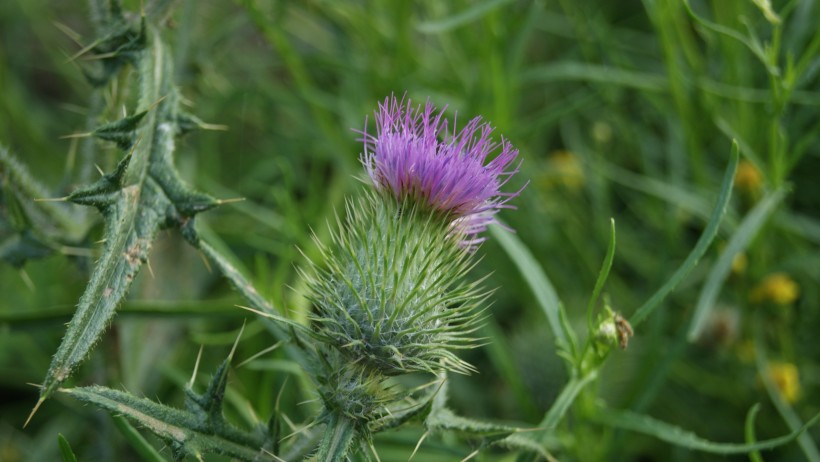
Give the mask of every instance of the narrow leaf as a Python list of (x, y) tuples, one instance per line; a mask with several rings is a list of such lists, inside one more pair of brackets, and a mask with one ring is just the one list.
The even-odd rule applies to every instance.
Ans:
[(648, 416), (627, 411), (603, 409), (599, 412), (592, 415), (592, 419), (602, 424), (613, 427), (632, 431), (652, 436), (674, 445), (694, 450), (717, 454), (739, 454), (774, 448), (791, 442), (820, 420), (820, 413), (804, 425), (791, 433), (783, 436), (750, 444), (740, 443), (726, 443), (712, 442), (684, 429), (655, 419)]
[(676, 271), (658, 291), (633, 314), (629, 321), (633, 328), (641, 324), (656, 307), (667, 297), (698, 263), (712, 242), (718, 231), (720, 223), (726, 212), (731, 195), (734, 178), (739, 158), (739, 150), (737, 142), (733, 142), (729, 165), (727, 167), (715, 207), (705, 228), (695, 246), (686, 259)]
[(546, 317), (553, 334), (560, 344), (570, 346), (569, 338), (563, 330), (559, 317), (560, 301), (554, 288), (544, 271), (531, 253), (518, 237), (496, 225), (491, 225), (489, 230), (495, 240), (497, 240), (518, 269), (529, 286)]
[(77, 462), (77, 459), (73, 451), (68, 442), (62, 434), (58, 434), (58, 443), (61, 455), (63, 462)]
[[(754, 426), (755, 420), (760, 408), (759, 402), (749, 409), (744, 426), (745, 440), (746, 444), (753, 444), (757, 442)], [(764, 462), (759, 451), (750, 451), (749, 456), (751, 462)]]
[(594, 380), (597, 376), (597, 372), (592, 372), (581, 378), (574, 377), (566, 384), (541, 422), (539, 427), (543, 428), (548, 432), (555, 428), (560, 422), (576, 398), (583, 388)]
[(688, 333), (688, 340), (693, 341), (697, 339), (713, 307), (725, 280), (730, 271), (734, 257), (745, 248), (765, 223), (767, 219), (787, 194), (783, 188), (768, 195), (755, 206), (741, 223), (708, 275), (698, 301)]
[(587, 319), (589, 335), (593, 335), (594, 327), (593, 323), (594, 313), (594, 308), (603, 287), (608, 277), (614, 258), (616, 242), (616, 232), (614, 219), (610, 220), (610, 239), (606, 256), (600, 270), (594, 286), (593, 292), (588, 303), (587, 310)]
[(139, 455), (143, 462), (167, 462), (157, 451), (125, 418), (120, 415), (114, 415), (113, 418), (115, 425), (131, 446)]
[(500, 7), (505, 4), (510, 2), (510, 0), (483, 0), (485, 1), (472, 3), (470, 7), (460, 12), (439, 20), (427, 21), (421, 23), (417, 25), (417, 29), (424, 33), (435, 33), (444, 32), (478, 20), (495, 9)]

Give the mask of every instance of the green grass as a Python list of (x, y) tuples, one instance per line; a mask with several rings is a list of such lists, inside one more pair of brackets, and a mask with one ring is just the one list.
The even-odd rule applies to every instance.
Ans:
[[(716, 443), (760, 443), (792, 433), (819, 413), (820, 349), (814, 339), (820, 323), (820, 193), (815, 176), (819, 168), (820, 6), (808, 0), (775, 1), (768, 15), (751, 1), (481, 1), (199, 2), (180, 0), (165, 21), (152, 18), (168, 48), (184, 110), (227, 130), (197, 130), (176, 142), (175, 164), (185, 182), (220, 199), (245, 198), (197, 216), (199, 234), (225, 261), (238, 269), (279, 314), (303, 321), (311, 308), (295, 269), (320, 256), (312, 235), (326, 243), (335, 211), (342, 211), (345, 198), (361, 193), (358, 133), (379, 102), (391, 92), (448, 107), (462, 121), (481, 114), (521, 151), (522, 169), (509, 189), (529, 185), (502, 218), (516, 233), (491, 232), (473, 276), (496, 288), (488, 314), (488, 345), (461, 355), (481, 372), (451, 379), (449, 402), (457, 415), (533, 429), (546, 421), (556, 430), (539, 433), (539, 443), (560, 460), (726, 460), (706, 452)], [(94, 209), (67, 205), (71, 220), (55, 230), (27, 224), (16, 211), (49, 206), (33, 202), (35, 191), (56, 199), (98, 179), (94, 164), (110, 173), (124, 152), (90, 138), (66, 138), (135, 112), (134, 72), (126, 71), (104, 90), (96, 93), (81, 73), (95, 64), (84, 57), (69, 59), (97, 37), (88, 9), (99, 2), (0, 1), (0, 148), (22, 162), (45, 190), (12, 190), (12, 169), (0, 167), (0, 444), (0, 461), (59, 460), (67, 442), (79, 460), (153, 460), (151, 447), (171, 459), (160, 440), (60, 394), (45, 402), (26, 429), (21, 428), (40, 392), (28, 383), (41, 383), (102, 250), (102, 219)], [(201, 393), (247, 321), (230, 374), (225, 409), (228, 420), (243, 428), (281, 412), (297, 425), (307, 423), (317, 409), (311, 385), (284, 347), (241, 366), (236, 365), (277, 342), (277, 328), (236, 306), (250, 303), (179, 232), (159, 232), (149, 257), (112, 324), (66, 386), (103, 385), (180, 408), (202, 344), (195, 389)], [(588, 306), (610, 244), (612, 217), (617, 231), (614, 258), (593, 318), (608, 304), (634, 323), (629, 348), (587, 357)], [(450, 430), (427, 437), (413, 460), (459, 460), (474, 452), (479, 441)], [(425, 430), (416, 424), (378, 435), (374, 444), (383, 460), (406, 460)], [(765, 460), (817, 460), (817, 425), (792, 442), (760, 453)], [(27, 228), (44, 234), (54, 245), (19, 268), (5, 256)], [(800, 289), (797, 297), (780, 304), (754, 291), (773, 273), (785, 273)], [(801, 393), (789, 401), (766, 372), (773, 361), (796, 365)], [(488, 447), (475, 460), (531, 460), (531, 454)], [(733, 139), (740, 157), (731, 190), (724, 176), (733, 164)], [(744, 430), (750, 408), (760, 404), (752, 433)], [(140, 11), (140, 2), (124, 1), (126, 11)], [(570, 360), (559, 358), (559, 338)], [(713, 214), (725, 199), (726, 214)], [(60, 237), (81, 236), (69, 244)]]

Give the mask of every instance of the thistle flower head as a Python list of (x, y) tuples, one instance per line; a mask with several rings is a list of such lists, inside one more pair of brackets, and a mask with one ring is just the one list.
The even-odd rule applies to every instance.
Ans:
[(513, 164), (519, 152), (502, 137), (500, 142), (493, 142), (490, 137), (494, 129), (479, 117), (471, 120), (459, 131), (454, 121), (452, 132), (442, 111), (438, 111), (429, 101), (423, 106), (413, 107), (410, 100), (398, 100), (392, 96), (385, 99), (376, 112), (376, 135), (363, 132), (364, 150), (361, 160), (376, 189), (391, 194), (400, 202), (408, 199), (446, 215), (465, 239), (464, 244), (473, 246), (483, 241), (479, 236), (490, 224), (496, 222), (495, 216), (501, 208), (509, 207), (506, 203), (520, 192), (506, 193), (500, 190), (518, 169), (518, 164)]
[(451, 350), (474, 347), (478, 341), (473, 336), (482, 321), (479, 307), (488, 296), (477, 284), (463, 282), (473, 264), (470, 254), (458, 245), (458, 236), (447, 231), (448, 224), (421, 213), (412, 204), (400, 204), (371, 192), (360, 200), (348, 203), (346, 220), (331, 236), (332, 246), (320, 246), (324, 264), (311, 266), (303, 275), (308, 283), (310, 299), (316, 309), (311, 317), (314, 336), (323, 343), (333, 346), (350, 360), (360, 362), (389, 376), (416, 371), (434, 372), (444, 369), (462, 373), (469, 373), (473, 368), (457, 357)]

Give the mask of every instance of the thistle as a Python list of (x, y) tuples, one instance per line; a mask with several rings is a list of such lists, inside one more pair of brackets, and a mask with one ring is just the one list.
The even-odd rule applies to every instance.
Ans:
[(475, 282), (466, 282), (466, 275), (474, 264), (473, 256), (488, 225), (496, 221), (496, 215), (517, 194), (500, 191), (517, 169), (513, 164), (518, 153), (504, 138), (499, 144), (490, 140), (493, 129), (477, 117), (468, 122), (461, 131), (449, 130), (449, 122), (430, 104), (413, 108), (410, 101), (388, 97), (376, 113), (376, 135), (363, 132), (364, 151), (360, 159), (375, 189), (347, 203), (344, 219), (339, 218), (328, 245), (319, 244), (323, 263), (313, 264), (303, 274), (308, 282), (309, 298), (314, 307), (308, 334), (318, 341), (316, 369), (312, 372), (325, 408), (319, 421), (328, 425), (327, 437), (318, 448), (320, 460), (341, 460), (355, 441), (369, 441), (370, 427), (394, 414), (389, 410), (405, 395), (387, 386), (387, 378), (411, 372), (471, 372), (473, 368), (455, 355), (454, 350), (475, 347), (479, 341), (473, 335), (480, 326), (482, 305), (488, 294)]
[[(441, 213), (465, 237), (464, 244), (473, 247), (484, 240), (480, 235), (489, 224), (497, 222), (495, 216), (500, 209), (509, 207), (506, 203), (521, 192), (505, 193), (500, 190), (518, 169), (518, 165), (512, 166), (519, 152), (502, 137), (500, 143), (493, 142), (490, 137), (494, 129), (477, 116), (471, 120), (458, 132), (454, 121), (452, 133), (448, 130), (449, 124), (429, 101), (424, 106), (412, 107), (411, 102), (389, 97), (384, 100), (376, 114), (376, 136), (363, 132), (364, 151), (361, 160), (376, 189), (393, 195), (398, 201), (409, 200), (420, 206)], [(497, 150), (497, 155), (488, 162), (484, 162)]]

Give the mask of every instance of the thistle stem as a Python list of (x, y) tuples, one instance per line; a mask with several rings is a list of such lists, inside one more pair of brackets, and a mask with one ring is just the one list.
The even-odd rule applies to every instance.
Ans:
[(343, 462), (347, 460), (347, 455), (357, 435), (354, 422), (350, 419), (342, 415), (333, 413), (329, 418), (324, 436), (320, 444), (318, 453), (316, 458), (317, 462)]

